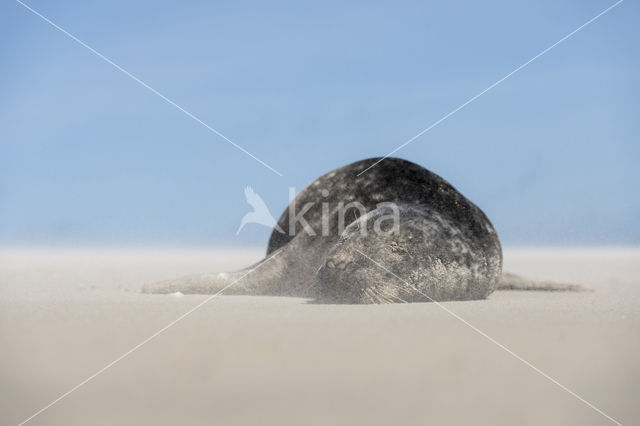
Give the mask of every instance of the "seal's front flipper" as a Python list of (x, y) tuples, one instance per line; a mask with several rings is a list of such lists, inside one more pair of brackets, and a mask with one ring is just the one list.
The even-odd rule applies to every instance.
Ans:
[(577, 284), (558, 283), (551, 281), (539, 281), (526, 278), (510, 273), (503, 273), (499, 281), (497, 290), (509, 290), (532, 291), (561, 291), (574, 292), (593, 291)]

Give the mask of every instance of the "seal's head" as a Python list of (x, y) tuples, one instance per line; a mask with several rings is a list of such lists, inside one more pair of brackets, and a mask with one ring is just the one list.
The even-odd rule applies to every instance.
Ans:
[(368, 260), (359, 256), (356, 252), (356, 256), (345, 256), (340, 253), (337, 253), (330, 256), (320, 268), (315, 276), (318, 282), (317, 287), (319, 291), (319, 299), (324, 302), (335, 303), (357, 304), (364, 303), (375, 303), (369, 300), (368, 294), (374, 283), (370, 274), (371, 265), (367, 265)]
[[(396, 268), (400, 264), (406, 264), (409, 253), (405, 248), (408, 235), (403, 235), (399, 224), (401, 211), (406, 216), (405, 208), (395, 205), (385, 205), (362, 216), (345, 228), (338, 242), (330, 251), (316, 274), (317, 287), (320, 299), (325, 302), (355, 304), (379, 303), (408, 301), (416, 297), (415, 292), (386, 267)], [(385, 265), (377, 264), (374, 259), (384, 260)]]
[(396, 205), (376, 209), (362, 216), (345, 228), (338, 243), (330, 250), (316, 275), (316, 288), (322, 301), (332, 303), (381, 303), (478, 299), (486, 297), (495, 287), (495, 277), (485, 278), (488, 261), (481, 247), (475, 245), (447, 218), (432, 211), (428, 213), (414, 206)]

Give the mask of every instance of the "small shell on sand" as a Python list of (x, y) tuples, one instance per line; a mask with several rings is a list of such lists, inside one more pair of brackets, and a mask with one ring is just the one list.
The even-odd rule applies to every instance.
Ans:
[(184, 297), (184, 294), (181, 292), (179, 291), (177, 292), (169, 294), (174, 297), (181, 298), (179, 297)]

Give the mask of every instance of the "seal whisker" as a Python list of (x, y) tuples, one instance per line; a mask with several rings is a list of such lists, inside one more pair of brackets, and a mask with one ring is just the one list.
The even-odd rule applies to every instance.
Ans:
[(408, 303), (408, 301), (400, 297), (395, 295), (389, 294), (390, 297), (400, 302), (401, 303)]
[(388, 297), (388, 295), (387, 294), (382, 292), (381, 289), (375, 289), (377, 295), (387, 304), (394, 303), (392, 299)]
[(410, 295), (413, 295), (416, 290), (414, 287), (407, 285), (406, 284), (402, 286), (391, 282), (386, 282), (385, 284), (400, 290), (404, 291)]
[(383, 304), (385, 303), (384, 301), (378, 293), (373, 289), (371, 289), (371, 294), (375, 297), (379, 304)]
[(367, 298), (373, 303), (371, 304), (375, 304), (377, 303), (375, 299), (371, 296), (370, 291), (370, 289), (367, 289), (362, 293), (367, 296)]
[(397, 300), (401, 302), (402, 303), (408, 303), (408, 302), (400, 297), (389, 292), (384, 290), (381, 290), (382, 293), (389, 297)]

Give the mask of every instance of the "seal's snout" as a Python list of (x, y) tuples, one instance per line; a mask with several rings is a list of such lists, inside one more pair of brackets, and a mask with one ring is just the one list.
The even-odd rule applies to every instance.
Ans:
[(363, 303), (363, 289), (355, 283), (354, 274), (357, 268), (354, 262), (347, 260), (329, 259), (319, 268), (316, 277), (320, 284), (318, 287), (321, 293), (321, 299), (326, 302), (344, 304), (356, 304)]

